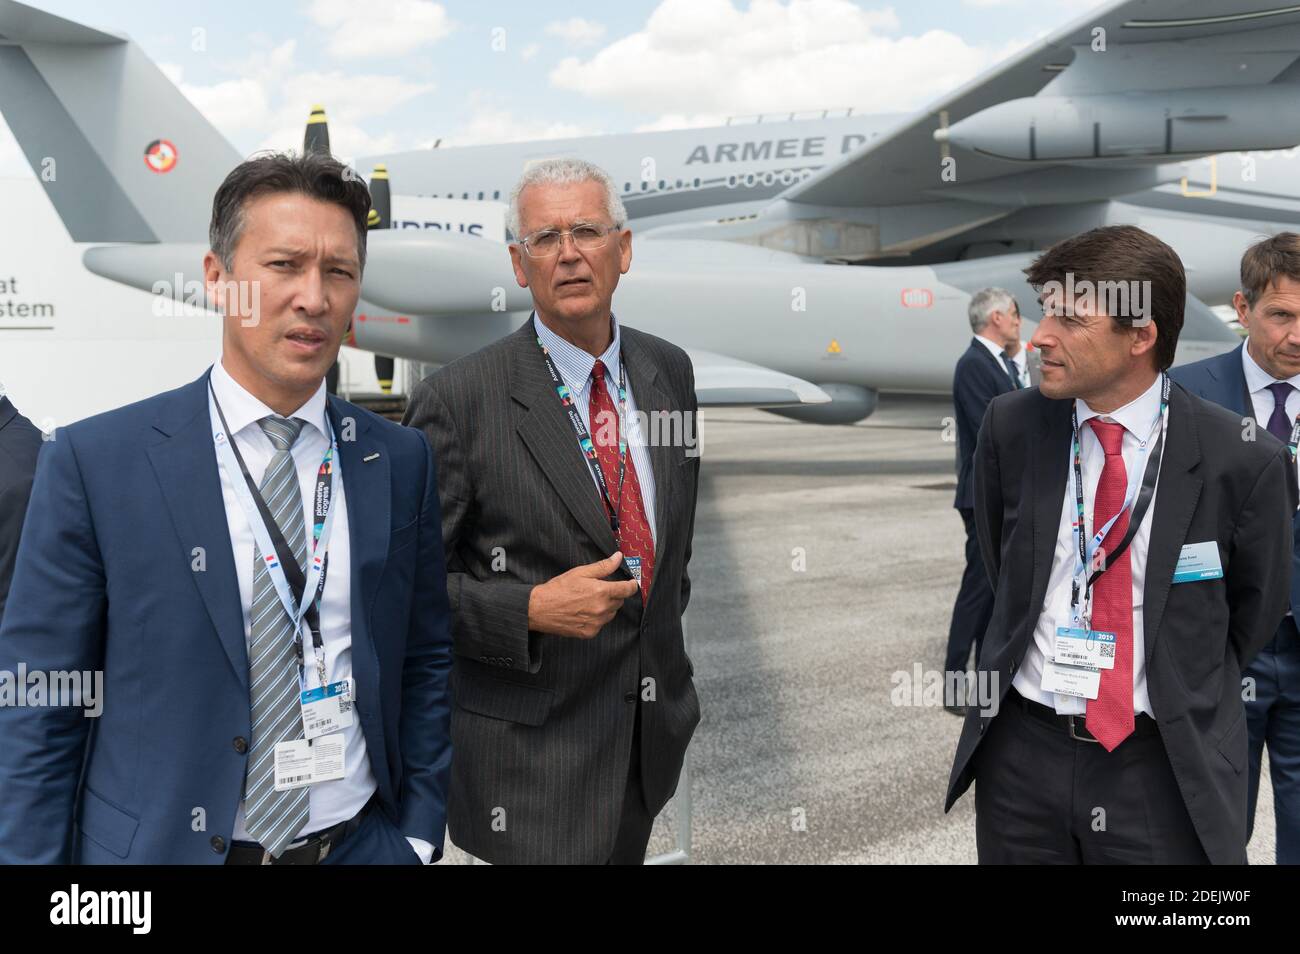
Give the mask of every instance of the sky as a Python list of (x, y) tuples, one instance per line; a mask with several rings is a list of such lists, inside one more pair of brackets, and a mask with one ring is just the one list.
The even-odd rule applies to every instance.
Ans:
[[(265, 148), (301, 148), (303, 126), (312, 103), (326, 106), (333, 152), (345, 159), (404, 149), (477, 144), (719, 124), (729, 118), (824, 109), (893, 113), (916, 109), (1100, 5), (1096, 0), (909, 0), (893, 4), (844, 0), (625, 0), (621, 2), (434, 2), (430, 0), (222, 0), (136, 0), (107, 7), (101, 0), (36, 0), (43, 10), (108, 31), (128, 34), (243, 155)], [(32, 175), (7, 127), (0, 119), (0, 175)]]

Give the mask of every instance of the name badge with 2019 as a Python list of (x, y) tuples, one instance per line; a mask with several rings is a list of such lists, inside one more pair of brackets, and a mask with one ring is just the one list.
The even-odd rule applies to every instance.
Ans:
[(274, 750), (274, 787), (276, 791), (286, 791), (311, 785), (320, 782), (343, 779), (345, 775), (345, 747), (343, 733), (337, 733), (309, 741), (304, 739), (277, 743)]
[(1057, 626), (1053, 657), (1055, 663), (1073, 666), (1081, 666), (1097, 669), (1112, 669), (1115, 664), (1116, 634), (1098, 631), (1079, 627)]
[(312, 740), (353, 726), (354, 718), (351, 679), (344, 679), (325, 686), (301, 692), (300, 697), (304, 735), (307, 740)]

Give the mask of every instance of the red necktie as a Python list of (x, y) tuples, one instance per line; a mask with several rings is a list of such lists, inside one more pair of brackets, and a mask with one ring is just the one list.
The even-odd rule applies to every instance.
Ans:
[[(1115, 663), (1113, 669), (1101, 670), (1098, 698), (1087, 702), (1085, 723), (1088, 730), (1108, 752), (1113, 750), (1134, 730), (1133, 687), (1133, 657), (1131, 548), (1127, 548), (1093, 585), (1091, 629), (1115, 634)], [(1127, 489), (1127, 475), (1122, 455), (1123, 425), (1093, 418), (1088, 421), (1105, 453), (1105, 461), (1094, 499), (1094, 527), (1102, 525), (1122, 508)], [(1117, 546), (1127, 531), (1130, 516), (1125, 512), (1113, 525), (1101, 545), (1107, 552)]]
[(605, 365), (598, 359), (593, 366), (589, 410), (589, 428), (612, 503), (619, 508), (619, 548), (625, 556), (639, 557), (641, 561), (640, 583), (643, 601), (647, 599), (652, 580), (654, 561), (654, 541), (645, 512), (639, 483), (630, 448), (626, 452), (623, 488), (620, 501), (618, 477), (619, 463), (619, 417), (605, 383)]

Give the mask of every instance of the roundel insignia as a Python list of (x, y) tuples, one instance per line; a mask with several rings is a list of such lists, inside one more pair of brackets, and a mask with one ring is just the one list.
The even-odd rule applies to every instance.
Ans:
[(173, 143), (165, 139), (159, 139), (149, 143), (144, 152), (144, 160), (148, 168), (155, 173), (167, 173), (175, 167), (178, 159), (178, 151)]

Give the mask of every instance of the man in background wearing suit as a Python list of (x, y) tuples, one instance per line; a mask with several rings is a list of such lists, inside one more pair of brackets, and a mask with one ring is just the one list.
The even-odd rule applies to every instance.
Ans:
[(693, 439), (697, 407), (691, 361), (679, 347), (616, 322), (610, 306), (615, 287), (631, 263), (631, 236), (616, 189), (603, 170), (578, 159), (555, 159), (532, 165), (511, 195), (511, 255), (519, 285), (531, 289), (536, 311), (515, 333), (430, 375), (412, 394), (406, 422), (425, 431), (438, 454), (449, 589), (455, 616), (454, 743), (449, 833), (458, 847), (493, 863), (642, 863), (655, 816), (675, 791), (684, 754), (700, 715), (682, 631), (699, 465)]
[[(968, 311), (974, 338), (956, 366), (953, 383), (958, 449), (958, 480), (954, 506), (962, 517), (966, 536), (965, 552), (966, 564), (952, 614), (944, 671), (966, 673), (972, 645), (977, 656), (993, 607), (993, 592), (980, 555), (974, 522), (972, 468), (976, 439), (988, 403), (998, 395), (1021, 386), (1011, 348), (1020, 351), (1020, 315), (1016, 299), (1003, 289), (992, 287), (980, 290), (972, 296)], [(945, 710), (961, 715), (965, 708), (958, 700), (946, 700)]]
[(1183, 319), (1186, 275), (1171, 248), (1138, 228), (1121, 226), (1093, 230), (1049, 248), (1026, 271), (1040, 295), (1044, 314), (1031, 343), (1042, 353), (1042, 384), (993, 399), (982, 425), (975, 457), (975, 508), (981, 549), (995, 585), (994, 611), (977, 669), (997, 689), (999, 706), (968, 711), (952, 769), (945, 810), (975, 781), (977, 846), (982, 863), (1243, 863), (1246, 855), (1247, 745), (1240, 672), (1269, 640), (1286, 608), (1292, 556), (1290, 520), (1296, 506), (1296, 475), (1285, 447), (1269, 434), (1246, 440), (1240, 418), (1167, 381)]
[[(1233, 301), (1239, 320), (1248, 333), (1247, 343), (1231, 352), (1176, 369), (1170, 375), (1190, 391), (1233, 412), (1246, 422), (1254, 422), (1288, 445), (1294, 460), (1297, 422), (1300, 418), (1300, 234), (1282, 233), (1248, 248), (1241, 262), (1241, 286)], [(1289, 609), (1272, 638), (1246, 672), (1246, 708), (1249, 737), (1248, 833), (1253, 828), (1263, 750), (1267, 744), (1276, 823), (1276, 856), (1278, 864), (1300, 864), (1300, 640), (1294, 616), (1300, 609), (1300, 519), (1295, 519)]]
[(38, 454), (43, 442), (42, 432), (17, 410), (0, 386), (0, 620), (2, 620), (13, 573), (16, 556), (29, 498)]
[(0, 862), (307, 864), (429, 862), (442, 845), (450, 755), (448, 680), (451, 646), (434, 461), (423, 437), (325, 393), (325, 381), (359, 297), (370, 200), (364, 181), (331, 157), (264, 155), (236, 166), (216, 193), (204, 271), (209, 294), (224, 313), (222, 359), (197, 382), (61, 429), (41, 455), (8, 608), (0, 632), (0, 670), (103, 671), (103, 707), (94, 728), (76, 705), (0, 708)]

